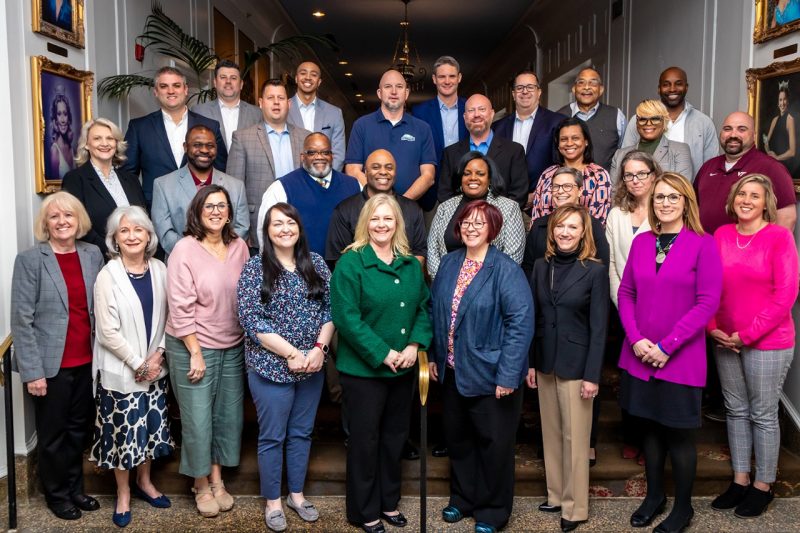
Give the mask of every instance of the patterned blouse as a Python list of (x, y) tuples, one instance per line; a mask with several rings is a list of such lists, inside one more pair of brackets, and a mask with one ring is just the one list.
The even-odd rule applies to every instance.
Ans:
[[(583, 187), (580, 199), (580, 204), (588, 208), (590, 215), (594, 218), (599, 219), (604, 225), (611, 203), (612, 187), (608, 172), (602, 167), (594, 163), (590, 163), (583, 169)], [(561, 165), (554, 165), (545, 169), (539, 180), (533, 196), (533, 204), (532, 219), (536, 219), (553, 212), (551, 186), (554, 173)]]
[(448, 334), (448, 353), (446, 363), (448, 367), (454, 368), (455, 364), (454, 351), (454, 332), (456, 319), (461, 299), (474, 278), (481, 268), (484, 263), (465, 258), (458, 276), (451, 306), (451, 319)]
[(306, 297), (308, 289), (306, 282), (298, 272), (283, 270), (277, 280), (269, 302), (261, 304), (261, 287), (263, 276), (261, 256), (252, 257), (245, 265), (238, 283), (238, 311), (240, 323), (245, 332), (245, 362), (248, 369), (271, 381), (279, 383), (289, 383), (302, 381), (310, 377), (309, 373), (290, 371), (286, 359), (264, 348), (257, 338), (258, 333), (276, 333), (303, 352), (312, 349), (324, 324), (331, 321), (329, 284), (331, 275), (325, 262), (318, 254), (312, 252), (311, 257), (315, 269), (324, 281), (325, 290), (322, 300), (314, 300)]

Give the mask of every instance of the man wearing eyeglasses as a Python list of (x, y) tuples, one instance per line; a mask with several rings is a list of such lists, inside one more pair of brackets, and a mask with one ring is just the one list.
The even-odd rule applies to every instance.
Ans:
[(537, 75), (531, 71), (523, 71), (515, 77), (511, 88), (515, 106), (515, 113), (500, 120), (493, 126), (494, 134), (501, 138), (508, 139), (521, 144), (525, 151), (529, 181), (528, 186), (529, 197), (526, 203), (529, 205), (540, 176), (544, 169), (554, 164), (553, 131), (565, 116), (540, 106), (541, 88)]
[(311, 133), (305, 139), (300, 156), (302, 166), (272, 183), (263, 195), (258, 213), (257, 226), (257, 236), (260, 248), (263, 248), (263, 226), (267, 211), (276, 203), (285, 202), (295, 207), (300, 214), (307, 237), (310, 250), (324, 257), (326, 238), (330, 221), (334, 208), (343, 200), (359, 192), (361, 187), (356, 179), (332, 169), (333, 154), (329, 138), (324, 133)]
[(233, 216), (234, 231), (243, 239), (247, 238), (250, 226), (250, 218), (243, 182), (213, 167), (217, 154), (217, 143), (214, 132), (205, 125), (199, 124), (191, 127), (186, 133), (184, 147), (187, 164), (177, 170), (156, 179), (153, 188), (153, 200), (151, 214), (159, 243), (168, 255), (178, 241), (183, 237), (186, 221), (186, 212), (197, 191), (209, 184), (216, 184), (226, 188), (230, 196), (232, 204), (229, 211)]
[(558, 113), (568, 116), (574, 116), (586, 123), (591, 136), (592, 154), (595, 162), (607, 170), (610, 169), (611, 162), (615, 151), (623, 146), (622, 141), (625, 130), (626, 121), (625, 116), (620, 109), (601, 103), (600, 99), (604, 93), (604, 86), (601, 74), (595, 69), (590, 67), (582, 69), (578, 74), (572, 88), (575, 101), (559, 109)]

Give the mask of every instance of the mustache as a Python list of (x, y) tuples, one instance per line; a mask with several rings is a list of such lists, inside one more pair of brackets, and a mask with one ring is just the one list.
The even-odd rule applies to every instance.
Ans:
[(727, 144), (730, 142), (736, 142), (743, 143), (743, 141), (741, 138), (734, 136), (733, 136), (726, 139), (725, 144)]

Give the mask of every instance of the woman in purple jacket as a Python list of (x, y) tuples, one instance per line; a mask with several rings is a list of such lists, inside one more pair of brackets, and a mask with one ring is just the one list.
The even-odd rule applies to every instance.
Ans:
[(647, 496), (630, 520), (632, 527), (646, 527), (665, 509), (664, 464), (669, 451), (675, 490), (675, 503), (668, 517), (655, 528), (658, 533), (681, 531), (689, 525), (694, 513), (691, 504), (691, 493), (696, 470), (696, 452), (694, 430), (701, 426), (701, 397), (706, 378), (705, 326), (714, 315), (720, 301), (722, 268), (717, 246), (711, 235), (704, 234), (700, 221), (695, 193), (690, 183), (681, 175), (667, 172), (656, 178), (648, 210), (648, 219), (652, 230), (634, 239), (618, 292), (620, 318), (626, 334), (619, 363), (621, 370), (620, 405), (633, 415), (644, 419), (643, 449), (646, 463)]

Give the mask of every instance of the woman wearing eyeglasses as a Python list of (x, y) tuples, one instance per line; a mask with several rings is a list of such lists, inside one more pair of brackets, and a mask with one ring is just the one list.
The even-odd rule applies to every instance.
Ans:
[(690, 149), (687, 143), (669, 140), (665, 135), (669, 122), (669, 114), (663, 103), (657, 100), (645, 99), (637, 106), (635, 119), (637, 130), (640, 138), (637, 144), (620, 148), (613, 157), (610, 174), (615, 184), (619, 183), (621, 171), (621, 162), (627, 153), (636, 150), (651, 154), (664, 172), (672, 172), (688, 178), (689, 182), (694, 180), (694, 175)]
[(668, 453), (670, 458), (675, 496), (674, 505), (668, 517), (655, 528), (658, 533), (680, 531), (688, 527), (694, 514), (691, 497), (697, 458), (694, 431), (701, 426), (701, 395), (706, 382), (706, 344), (705, 328), (718, 308), (722, 285), (722, 267), (716, 243), (711, 235), (704, 234), (700, 221), (695, 193), (690, 183), (683, 176), (668, 172), (654, 179), (652, 200), (648, 204), (648, 221), (652, 229), (634, 238), (618, 292), (618, 302), (621, 321), (626, 335), (619, 361), (621, 372), (620, 405), (632, 415), (643, 419), (643, 448), (646, 464), (647, 496), (629, 520), (633, 527), (647, 527), (666, 507), (664, 464)]
[(588, 209), (591, 216), (604, 223), (611, 204), (611, 183), (608, 172), (593, 161), (591, 136), (585, 122), (574, 117), (563, 120), (554, 131), (553, 143), (558, 149), (557, 164), (545, 169), (538, 182), (533, 197), (532, 219), (537, 219), (552, 212), (555, 208), (551, 189), (552, 179), (559, 168), (566, 166), (580, 171), (583, 176), (583, 182), (579, 195), (579, 203)]
[(166, 352), (171, 382), (181, 411), (182, 445), (179, 472), (195, 479), (193, 490), (198, 511), (205, 518), (233, 508), (233, 498), (225, 489), (221, 476), (222, 466), (238, 467), (243, 422), (244, 370), (243, 332), (237, 316), (237, 284), (244, 265), (250, 257), (247, 245), (233, 230), (230, 196), (222, 186), (211, 184), (198, 191), (187, 210), (185, 237), (178, 241), (170, 255), (167, 271), (167, 294), (169, 316), (166, 327)]
[(460, 194), (440, 204), (433, 219), (428, 237), (427, 269), (431, 278), (435, 278), (442, 257), (450, 252), (463, 248), (464, 244), (456, 235), (455, 230), (456, 221), (467, 204), (475, 200), (484, 200), (499, 209), (503, 216), (503, 222), (492, 242), (497, 249), (509, 256), (518, 264), (522, 261), (525, 243), (525, 229), (519, 205), (514, 201), (504, 196), (506, 188), (505, 181), (492, 160), (478, 151), (471, 151), (464, 155), (459, 162), (457, 173), (461, 183)]

